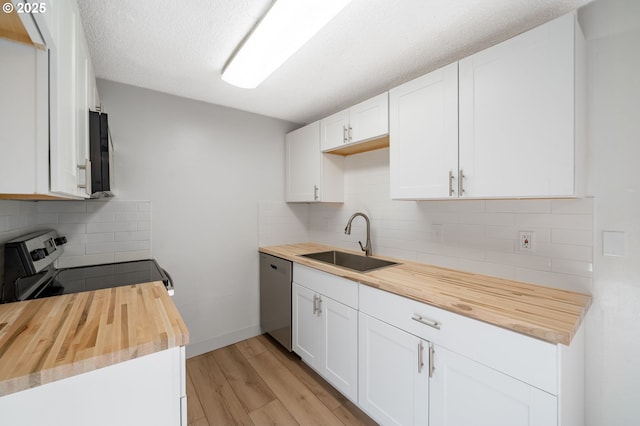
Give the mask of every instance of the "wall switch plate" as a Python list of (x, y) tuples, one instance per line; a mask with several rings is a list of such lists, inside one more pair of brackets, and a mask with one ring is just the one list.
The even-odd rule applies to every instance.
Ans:
[(521, 252), (534, 252), (534, 231), (519, 231), (518, 235), (517, 246), (517, 250)]
[(625, 245), (625, 233), (618, 231), (603, 231), (603, 256), (624, 257), (626, 254)]

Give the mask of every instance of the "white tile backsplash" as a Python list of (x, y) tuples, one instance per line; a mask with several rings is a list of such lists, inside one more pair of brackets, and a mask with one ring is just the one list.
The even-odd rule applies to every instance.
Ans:
[(258, 201), (258, 246), (263, 246), (298, 243), (309, 241), (308, 234), (309, 216), (307, 204), (288, 204), (282, 201)]
[[(591, 292), (593, 249), (592, 237), (593, 221), (593, 199), (488, 200), (397, 201), (389, 199), (388, 149), (384, 149), (345, 157), (345, 204), (307, 204), (309, 219), (309, 240), (341, 247), (358, 250), (357, 241), (365, 238), (364, 222), (359, 219), (354, 220), (351, 236), (344, 235), (343, 230), (350, 215), (356, 211), (363, 211), (370, 217), (374, 253), (474, 272), (577, 291)], [(516, 250), (518, 231), (533, 231), (535, 235), (535, 248), (533, 253), (523, 253)], [(433, 231), (440, 228), (439, 238)]]
[(151, 232), (151, 203), (147, 201), (130, 201), (110, 199), (110, 200), (63, 201), (18, 201), (0, 200), (0, 243), (32, 231), (42, 229), (55, 229), (59, 234), (67, 237), (68, 241), (63, 254), (57, 261), (57, 267), (70, 267), (119, 261), (144, 259), (152, 257)]

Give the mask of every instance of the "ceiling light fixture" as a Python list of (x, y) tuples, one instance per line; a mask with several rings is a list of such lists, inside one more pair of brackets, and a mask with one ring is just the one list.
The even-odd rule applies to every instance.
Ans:
[(262, 19), (235, 52), (225, 66), (222, 73), (222, 79), (230, 84), (243, 88), (255, 88), (280, 66), (303, 45), (342, 10), (352, 0), (277, 0)]

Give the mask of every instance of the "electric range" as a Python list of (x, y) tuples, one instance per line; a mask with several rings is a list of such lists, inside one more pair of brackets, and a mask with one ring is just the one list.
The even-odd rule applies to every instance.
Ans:
[(173, 295), (174, 289), (171, 277), (154, 259), (141, 260), (95, 265), (58, 269), (54, 267), (54, 261), (62, 255), (67, 239), (51, 229), (36, 232), (8, 241), (5, 245), (5, 266), (4, 280), (0, 289), (0, 303), (13, 302), (87, 291), (158, 281), (162, 281), (170, 295)]

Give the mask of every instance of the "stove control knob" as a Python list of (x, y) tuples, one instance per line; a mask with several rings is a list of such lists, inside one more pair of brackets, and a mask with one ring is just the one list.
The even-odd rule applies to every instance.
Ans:
[(55, 238), (54, 241), (56, 246), (60, 246), (66, 244), (67, 242), (67, 238), (64, 236), (60, 236), (62, 237)]
[(45, 249), (39, 248), (41, 249), (36, 249), (30, 252), (31, 257), (33, 261), (38, 261), (44, 259), (47, 255)]

